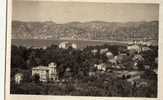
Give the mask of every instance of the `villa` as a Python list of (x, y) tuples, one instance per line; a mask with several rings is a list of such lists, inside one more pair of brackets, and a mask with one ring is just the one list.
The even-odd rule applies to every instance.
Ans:
[(47, 66), (41, 66), (33, 67), (32, 70), (32, 76), (37, 75), (35, 74), (39, 75), (40, 79), (40, 81), (44, 82), (57, 80), (57, 73), (56, 68), (56, 64), (52, 62), (53, 63), (51, 63)]

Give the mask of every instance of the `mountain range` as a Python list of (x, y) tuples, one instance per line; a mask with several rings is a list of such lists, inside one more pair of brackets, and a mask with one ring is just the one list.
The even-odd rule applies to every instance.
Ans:
[(125, 41), (137, 39), (140, 40), (149, 40), (147, 39), (157, 40), (158, 38), (158, 26), (159, 22), (157, 21), (153, 21), (145, 22), (147, 21), (135, 22), (106, 22), (100, 21), (80, 22), (71, 22), (62, 24), (58, 24), (54, 22), (50, 21), (40, 22), (30, 22), (16, 21), (12, 21), (12, 39), (62, 39), (89, 40), (116, 40)]

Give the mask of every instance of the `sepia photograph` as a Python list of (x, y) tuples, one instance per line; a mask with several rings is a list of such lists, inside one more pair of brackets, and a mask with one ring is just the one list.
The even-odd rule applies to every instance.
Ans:
[(13, 0), (12, 3), (11, 31), (10, 74), (10, 95), (40, 95), (63, 96), (80, 96), (103, 97), (133, 97), (158, 98), (158, 51), (159, 43), (158, 45), (159, 35), (159, 4), (153, 3), (132, 3), (88, 2), (78, 2), (66, 1), (62, 2), (56, 1), (43, 1)]

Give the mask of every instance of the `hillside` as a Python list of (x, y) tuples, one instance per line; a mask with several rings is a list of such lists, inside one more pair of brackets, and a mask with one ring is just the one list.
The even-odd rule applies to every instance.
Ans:
[(15, 39), (76, 39), (85, 40), (83, 39), (90, 40), (119, 40), (124, 41), (136, 39), (142, 40), (140, 39), (158, 39), (158, 21), (144, 22), (129, 22), (125, 23), (113, 22), (109, 22), (95, 21), (80, 23), (82, 22), (73, 22), (62, 24), (57, 24), (54, 22), (31, 22), (13, 21), (12, 24), (12, 38)]

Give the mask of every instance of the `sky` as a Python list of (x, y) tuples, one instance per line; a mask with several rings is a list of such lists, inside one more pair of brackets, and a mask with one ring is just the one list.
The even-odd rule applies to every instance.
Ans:
[(143, 4), (123, 3), (103, 3), (83, 2), (66, 2), (38, 1), (13, 1), (13, 7), (12, 18), (13, 20), (26, 21), (53, 21), (57, 23), (65, 23), (75, 21), (85, 22), (92, 21), (97, 21), (116, 22), (120, 22), (139, 21), (149, 21), (158, 20), (159, 14), (159, 5), (157, 4)]

